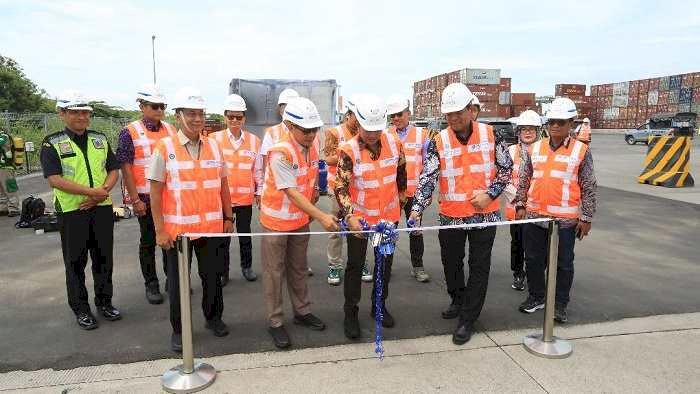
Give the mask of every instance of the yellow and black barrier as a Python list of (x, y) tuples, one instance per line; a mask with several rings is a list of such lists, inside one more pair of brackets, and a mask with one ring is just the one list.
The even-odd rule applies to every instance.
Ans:
[(638, 178), (638, 182), (659, 186), (670, 187), (690, 187), (694, 186), (694, 181), (690, 173), (690, 152), (691, 142), (689, 137), (651, 136), (648, 142), (648, 151), (644, 163), (644, 169), (642, 173)]

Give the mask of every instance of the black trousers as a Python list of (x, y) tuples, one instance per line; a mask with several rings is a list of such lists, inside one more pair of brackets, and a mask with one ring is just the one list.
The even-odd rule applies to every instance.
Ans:
[(69, 306), (75, 314), (91, 312), (88, 300), (88, 294), (85, 284), (85, 271), (89, 252), (94, 285), (94, 304), (98, 306), (111, 304), (113, 293), (112, 277), (113, 267), (113, 233), (114, 223), (112, 206), (97, 206), (87, 211), (80, 210), (57, 214), (65, 269), (67, 292)]
[[(347, 235), (347, 250), (348, 260), (345, 272), (344, 284), (345, 310), (352, 310), (357, 306), (361, 298), (361, 293), (362, 283), (361, 279), (362, 273), (362, 268), (365, 262), (368, 243), (368, 239), (364, 238), (359, 238), (352, 235)], [(388, 294), (388, 288), (391, 277), (391, 272), (393, 260), (393, 254), (384, 258), (382, 301), (386, 301)], [(374, 304), (374, 296), (376, 289), (376, 282), (373, 282), (372, 295), (370, 298), (372, 307)], [(374, 271), (375, 279), (377, 272), (377, 266), (375, 260)]]
[[(139, 256), (140, 265), (144, 281), (144, 286), (154, 285), (158, 285), (158, 279), (156, 267), (156, 237), (152, 214), (151, 210), (149, 205), (145, 215), (138, 218), (140, 229)], [(166, 261), (166, 256), (165, 251), (161, 249), (163, 271), (167, 276)]]
[(524, 258), (523, 235), (523, 224), (510, 224), (511, 246), (511, 269), (514, 274), (524, 274)]
[[(422, 234), (418, 235), (414, 235), (409, 232), (409, 247), (412, 265), (414, 268), (419, 267), (423, 267), (424, 241)], [(414, 197), (409, 197), (404, 207), (404, 212), (407, 221), (409, 218), (414, 201)], [(420, 223), (416, 224), (420, 226)]]
[[(547, 263), (549, 245), (548, 230), (535, 224), (524, 224), (523, 236), (525, 255), (525, 260), (529, 294), (534, 297), (545, 298), (546, 288), (545, 271)], [(570, 300), (570, 291), (573, 283), (574, 269), (575, 227), (559, 228), (559, 238), (555, 303), (566, 308)]]
[[(453, 229), (439, 230), (438, 236), (441, 248), (441, 255), (448, 292), (454, 302), (462, 305), (460, 312), (460, 322), (471, 325), (478, 319), (484, 304), (487, 291), (490, 269), (492, 248), (496, 233), (496, 227), (492, 226), (482, 229), (476, 229), (467, 231), (460, 229)], [(469, 253), (468, 260), (469, 270), (468, 279), (465, 287), (464, 261), (465, 253), (465, 245), (468, 238), (469, 244)]]
[[(202, 307), (205, 319), (209, 321), (221, 319), (224, 307), (221, 280), (221, 276), (223, 272), (223, 257), (218, 253), (221, 248), (222, 238), (200, 238), (190, 241), (190, 255), (194, 254), (197, 258), (199, 276), (201, 280), (203, 289), (202, 300)], [(169, 280), (168, 290), (170, 305), (170, 320), (174, 333), (181, 333), (181, 318), (180, 307), (178, 253), (177, 246), (166, 251), (168, 276)]]
[[(252, 205), (248, 206), (236, 206), (232, 207), (233, 213), (235, 215), (236, 233), (251, 233), (252, 209)], [(252, 241), (251, 237), (237, 237), (239, 242), (240, 256), (240, 263), (241, 269), (250, 268), (252, 265)], [(224, 268), (223, 275), (228, 277), (230, 270), (230, 247), (232, 239), (231, 237), (226, 237), (222, 244), (222, 248), (224, 259)]]

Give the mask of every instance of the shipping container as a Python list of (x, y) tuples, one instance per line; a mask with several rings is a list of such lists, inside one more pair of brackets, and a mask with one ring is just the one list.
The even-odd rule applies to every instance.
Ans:
[(694, 88), (693, 91), (694, 91), (692, 101), (694, 103), (700, 103), (700, 88)]
[(641, 93), (639, 94), (648, 92), (649, 88), (649, 80), (647, 79), (643, 80), (640, 80), (638, 86), (638, 92)]
[(654, 90), (659, 90), (660, 80), (660, 78), (651, 78), (653, 79), (649, 79), (649, 88), (648, 86), (649, 91)]
[(511, 103), (511, 93), (508, 91), (500, 91), (499, 96), (499, 105), (510, 105)]
[(688, 87), (686, 87), (680, 89), (679, 98), (678, 102), (680, 103), (678, 104), (688, 104), (692, 103), (693, 93), (693, 89)]
[(499, 105), (498, 108), (498, 117), (506, 119), (512, 117), (512, 109), (510, 105)]
[(472, 93), (482, 102), (494, 102), (498, 103), (499, 99), (499, 84), (492, 85), (488, 85), (468, 84), (467, 86)]
[(682, 78), (681, 87), (692, 88), (693, 86), (694, 73), (688, 73), (690, 74), (686, 74), (682, 75)]
[(511, 92), (511, 87), (512, 83), (511, 78), (502, 78), (504, 77), (500, 78), (500, 82), (499, 87), (501, 92)]
[(450, 84), (454, 83), (458, 83), (461, 81), (460, 78), (460, 71), (458, 70), (456, 71), (455, 71), (448, 73), (448, 83)]
[(679, 104), (678, 107), (678, 112), (690, 112), (691, 108), (691, 104), (689, 103), (685, 104)]
[(613, 100), (612, 105), (615, 107), (626, 107), (628, 104), (628, 95), (626, 94), (619, 94), (621, 95), (617, 95), (613, 96)]
[(539, 113), (539, 111), (536, 105), (511, 105), (513, 117), (514, 116), (518, 116), (523, 112), (527, 110), (533, 110)]
[(498, 117), (498, 103), (496, 102), (482, 102), (481, 105), (481, 110), (479, 114), (479, 118), (493, 118)]
[(647, 104), (650, 105), (658, 105), (659, 93), (657, 90), (650, 90), (648, 93), (648, 97)]
[(596, 97), (598, 96), (599, 85), (592, 85), (590, 91), (591, 89), (591, 96)]
[(536, 106), (535, 97), (535, 93), (511, 93), (511, 101), (512, 105), (516, 105), (521, 106), (525, 105), (530, 106)]
[(574, 96), (581, 96), (585, 95), (586, 89), (586, 84), (555, 84), (555, 96), (565, 97)]
[(675, 75), (669, 77), (669, 90), (675, 90), (680, 89), (682, 81), (682, 75)]
[(638, 95), (633, 95), (630, 91), (630, 94), (628, 100), (628, 106), (632, 107), (633, 106), (637, 106), (638, 102)]
[(466, 69), (466, 80), (462, 83), (469, 84), (492, 85), (500, 85), (500, 69)]
[(697, 114), (700, 113), (700, 103), (693, 103), (691, 106), (691, 112), (693, 112)]
[(667, 112), (675, 113), (678, 112), (678, 104), (669, 104), (667, 107)]
[(616, 96), (624, 96), (628, 95), (629, 91), (629, 82), (618, 82), (620, 83), (615, 83), (613, 86), (613, 95)]
[(658, 94), (658, 105), (668, 105), (669, 101), (669, 91), (665, 90), (667, 91), (659, 91)]
[(679, 95), (680, 91), (677, 89), (673, 90), (670, 90), (669, 92), (668, 103), (671, 104), (676, 104), (676, 106), (679, 102)]
[(695, 74), (694, 72), (693, 83), (693, 87), (696, 88), (700, 88), (700, 72), (696, 72)]
[(659, 85), (658, 90), (661, 91), (668, 91), (669, 89), (669, 83), (670, 77), (666, 76), (667, 77), (663, 77), (659, 78)]

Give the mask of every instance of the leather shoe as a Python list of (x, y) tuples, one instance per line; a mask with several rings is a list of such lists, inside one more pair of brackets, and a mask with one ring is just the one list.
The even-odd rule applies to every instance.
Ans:
[(145, 292), (147, 300), (150, 304), (159, 304), (163, 303), (163, 296), (160, 292), (159, 290), (159, 286), (156, 282), (154, 284), (147, 286)]
[(206, 321), (205, 328), (209, 329), (215, 336), (219, 337), (223, 337), (229, 334), (228, 327), (222, 320), (218, 319), (216, 320)]
[(293, 320), (294, 324), (301, 325), (309, 328), (316, 331), (321, 331), (325, 329), (326, 325), (317, 317), (311, 313), (302, 316), (298, 315), (295, 315)]
[(461, 305), (453, 302), (444, 310), (443, 310), (441, 314), (443, 319), (454, 319), (458, 317), (459, 316), (459, 312), (461, 308)]
[(98, 323), (94, 316), (90, 313), (81, 313), (76, 314), (76, 319), (79, 327), (85, 330), (91, 330), (95, 329), (99, 327)]
[(358, 317), (358, 308), (354, 307), (353, 309), (345, 309), (344, 330), (345, 336), (349, 339), (355, 339), (359, 338), (361, 334), (359, 322)]
[(254, 272), (252, 268), (243, 268), (242, 270), (242, 274), (245, 279), (250, 282), (256, 281), (257, 280), (257, 276), (255, 272)]
[[(383, 312), (382, 327), (386, 328), (390, 328), (394, 327), (395, 323), (395, 321), (393, 317), (385, 306), (384, 305)], [(376, 312), (374, 307), (372, 307), (371, 314), (370, 314), (373, 320), (376, 320)]]
[(172, 333), (171, 338), (171, 348), (174, 352), (181, 353), (182, 351), (182, 338), (181, 334)]
[(268, 327), (268, 331), (272, 337), (274, 343), (276, 347), (282, 349), (287, 348), (292, 344), (289, 337), (283, 325), (278, 327)]
[(119, 311), (113, 305), (109, 304), (101, 306), (98, 307), (98, 308), (105, 319), (109, 321), (113, 321), (120, 320), (122, 317)]
[(472, 326), (462, 323), (461, 322), (455, 331), (454, 331), (452, 339), (453, 343), (457, 345), (462, 345), (468, 342), (472, 335)]

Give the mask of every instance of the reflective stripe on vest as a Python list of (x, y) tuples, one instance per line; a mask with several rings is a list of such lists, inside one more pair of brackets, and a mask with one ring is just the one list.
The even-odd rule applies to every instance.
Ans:
[(224, 165), (219, 147), (214, 139), (202, 136), (199, 159), (192, 158), (184, 146), (180, 144), (177, 137), (164, 137), (156, 145), (156, 149), (165, 161), (166, 175), (165, 186), (163, 190), (163, 197), (162, 208), (165, 231), (174, 239), (181, 234), (189, 232), (210, 233), (221, 232), (223, 228), (223, 215), (220, 195), (221, 191), (221, 177)]
[[(348, 127), (343, 127), (344, 123), (335, 128), (330, 130), (331, 133), (335, 135), (338, 141), (338, 145), (336, 149), (336, 154), (338, 153), (341, 146), (348, 141), (353, 138), (352, 133), (346, 128)], [(332, 165), (328, 164), (328, 174), (327, 176), (329, 188), (334, 191), (336, 183), (337, 165)]]
[(403, 144), (406, 161), (407, 184), (406, 197), (414, 197), (417, 184), (423, 168), (423, 154), (424, 136), (423, 129), (410, 126), (405, 142)]
[(585, 144), (574, 139), (569, 139), (568, 147), (564, 145), (552, 152), (548, 139), (544, 139), (532, 144), (531, 160), (533, 169), (533, 175), (528, 195), (527, 210), (542, 215), (564, 218), (579, 218), (581, 193), (577, 175), (581, 163), (588, 148)]
[(253, 171), (260, 146), (260, 141), (258, 137), (244, 130), (241, 131), (243, 140), (238, 148), (235, 147), (235, 140), (229, 129), (226, 129), (213, 133), (212, 136), (218, 143), (222, 150), (225, 163), (229, 170), (228, 182), (229, 186), (230, 196), (232, 206), (247, 206), (253, 204), (255, 188), (255, 175)]
[(146, 179), (145, 174), (150, 162), (153, 150), (157, 141), (167, 136), (175, 136), (177, 131), (169, 124), (165, 122), (161, 122), (160, 129), (156, 132), (148, 131), (144, 126), (141, 120), (128, 123), (127, 128), (130, 134), (134, 148), (134, 161), (132, 167), (132, 175), (138, 193), (145, 194), (150, 193), (150, 184)]
[[(290, 231), (299, 229), (309, 223), (309, 216), (291, 202), (284, 191), (277, 189), (274, 173), (269, 164), (266, 170), (265, 181), (261, 201), (260, 222), (268, 229), (276, 231)], [(318, 174), (318, 144), (314, 143), (309, 150), (309, 157), (307, 161), (297, 144), (291, 141), (291, 136), (286, 136), (271, 148), (268, 154), (272, 152), (280, 152), (291, 164), (296, 173), (297, 189), (309, 201), (313, 198), (314, 188)]]
[(436, 140), (436, 145), (440, 159), (440, 198), (439, 205), (441, 214), (451, 217), (467, 217), (479, 213), (488, 213), (498, 211), (499, 207), (498, 199), (493, 200), (485, 209), (478, 209), (468, 201), (477, 193), (486, 192), (496, 174), (495, 161), (495, 138), (491, 127), (481, 123), (472, 122), (472, 132), (466, 145), (462, 145), (457, 138), (451, 128), (442, 130)]
[(375, 224), (381, 219), (397, 222), (400, 218), (400, 212), (398, 192), (398, 187), (396, 181), (399, 156), (398, 138), (390, 133), (381, 133), (381, 150), (377, 160), (372, 160), (368, 149), (359, 150), (359, 135), (353, 138), (341, 147), (342, 151), (348, 155), (353, 161), (353, 177), (350, 187), (350, 195), (354, 211), (358, 212), (369, 224)]
[[(49, 139), (50, 143), (56, 151), (61, 162), (62, 172), (61, 176), (65, 179), (86, 187), (102, 187), (107, 177), (106, 163), (108, 151), (108, 142), (104, 135), (86, 130), (87, 136), (87, 162), (89, 166), (90, 173), (88, 173), (88, 166), (82, 150), (72, 140), (67, 134), (61, 133)], [(78, 210), (80, 205), (88, 197), (81, 195), (71, 194), (57, 188), (53, 188), (55, 208), (64, 213)], [(108, 206), (113, 204), (110, 196), (96, 205), (100, 206)], [(92, 178), (92, 184), (89, 183)]]

